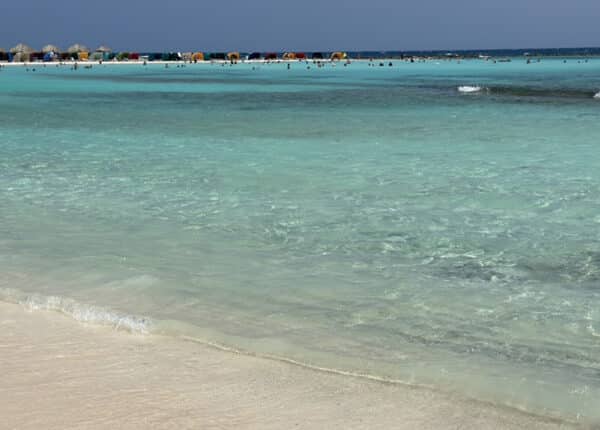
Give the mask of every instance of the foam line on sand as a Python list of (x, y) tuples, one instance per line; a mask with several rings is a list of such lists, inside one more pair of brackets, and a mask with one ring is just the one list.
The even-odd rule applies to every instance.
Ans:
[(0, 387), (0, 415), (6, 428), (32, 429), (109, 428), (194, 428), (279, 429), (290, 428), (313, 429), (331, 428), (358, 429), (435, 429), (439, 428), (484, 429), (544, 429), (567, 428), (566, 424), (483, 403), (460, 399), (425, 388), (415, 388), (320, 372), (268, 359), (242, 355), (169, 337), (133, 334), (101, 326), (83, 325), (57, 312), (29, 311), (20, 305), (0, 302), (0, 365), (3, 375)]

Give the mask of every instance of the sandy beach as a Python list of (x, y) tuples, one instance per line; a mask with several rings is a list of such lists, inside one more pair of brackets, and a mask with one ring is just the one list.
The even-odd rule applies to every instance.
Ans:
[(280, 362), (228, 352), (172, 338), (135, 335), (103, 327), (83, 325), (59, 313), (44, 311), (29, 311), (19, 305), (0, 303), (0, 366), (3, 370), (3, 381), (0, 387), (0, 415), (3, 419), (1, 427), (8, 429), (182, 428), (225, 429), (313, 429), (334, 428), (357, 429), (487, 429), (546, 429), (571, 428), (569, 424), (552, 421), (483, 403), (456, 398), (427, 389), (387, 384), (319, 372)]

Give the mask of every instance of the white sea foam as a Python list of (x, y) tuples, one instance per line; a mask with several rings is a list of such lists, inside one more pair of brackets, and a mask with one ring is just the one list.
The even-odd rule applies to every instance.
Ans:
[(599, 92), (595, 94), (594, 97), (596, 99), (600, 99), (600, 92)]
[(22, 304), (27, 309), (32, 311), (37, 310), (57, 311), (69, 316), (81, 323), (109, 326), (119, 330), (123, 330), (134, 333), (145, 334), (149, 333), (153, 324), (149, 318), (124, 314), (106, 309), (98, 306), (81, 304), (71, 299), (54, 296), (44, 296), (36, 294), (32, 295), (26, 295), (11, 289), (0, 289), (0, 300)]
[(474, 93), (481, 92), (483, 89), (483, 87), (477, 86), (470, 86), (466, 85), (464, 86), (460, 86), (458, 87), (458, 91), (462, 93)]

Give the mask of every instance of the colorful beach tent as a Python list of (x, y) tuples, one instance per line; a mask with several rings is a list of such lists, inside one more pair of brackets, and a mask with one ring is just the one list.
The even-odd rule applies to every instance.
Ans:
[(252, 52), (248, 57), (249, 60), (255, 60), (263, 58), (260, 52)]
[(201, 52), (197, 52), (192, 55), (192, 60), (195, 61), (204, 61), (204, 54)]
[(268, 53), (263, 57), (267, 60), (276, 60), (277, 58), (277, 54), (275, 53)]
[(296, 54), (292, 52), (287, 52), (283, 54), (282, 58), (285, 60), (296, 60), (297, 58)]
[(305, 60), (306, 58), (306, 54), (301, 52), (299, 53), (295, 53), (297, 59), (300, 60)]
[(319, 52), (315, 52), (313, 53), (311, 58), (314, 59), (322, 60), (324, 58), (322, 53)]
[(332, 52), (330, 59), (334, 61), (338, 61), (343, 60), (347, 58), (347, 54), (344, 52), (334, 52), (333, 54)]
[(229, 52), (227, 55), (227, 59), (231, 61), (238, 61), (240, 60), (240, 56), (239, 52)]

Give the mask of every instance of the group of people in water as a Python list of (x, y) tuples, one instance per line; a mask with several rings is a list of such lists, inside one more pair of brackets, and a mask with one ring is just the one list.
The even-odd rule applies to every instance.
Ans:
[[(276, 59), (278, 60), (266, 60), (261, 63), (254, 63), (251, 70), (256, 70), (259, 68), (258, 64), (264, 64), (264, 65), (285, 63), (288, 70), (291, 70), (293, 64), (304, 65), (308, 71), (313, 67), (322, 68), (327, 66), (334, 67), (340, 64), (347, 68), (352, 62), (349, 58), (341, 61), (315, 59), (290, 62), (291, 61)], [(399, 61), (413, 63), (418, 62), (423, 63), (432, 60), (441, 61), (439, 60), (454, 61), (460, 63), (463, 58), (423, 58), (405, 57)], [(369, 58), (367, 63), (368, 67), (393, 67), (394, 63), (388, 60), (377, 60), (373, 58)], [(78, 70), (80, 66), (78, 62), (71, 63), (60, 62), (54, 63), (55, 67), (69, 66), (70, 70)], [(232, 66), (237, 65), (239, 61), (211, 61), (211, 65)], [(164, 65), (165, 69), (174, 64), (176, 68), (185, 68), (187, 62), (166, 62)], [(34, 72), (37, 70), (33, 63), (24, 63), (23, 65), (27, 72)], [(494, 59), (486, 56), (485, 61), (500, 62), (511, 62), (512, 60), (508, 58), (504, 59)], [(540, 58), (532, 58), (528, 57), (525, 64), (539, 63), (543, 60)], [(93, 67), (92, 63), (83, 63), (83, 68), (90, 69)], [(588, 59), (577, 59), (577, 64), (588, 63)], [(41, 67), (45, 68), (51, 64), (41, 63)], [(147, 66), (148, 62), (145, 59), (141, 65)], [(7, 66), (0, 64), (0, 71)], [(197, 63), (197, 60), (189, 61), (190, 64)], [(563, 63), (568, 63), (568, 59), (563, 59)], [(97, 63), (102, 66), (102, 60)]]

